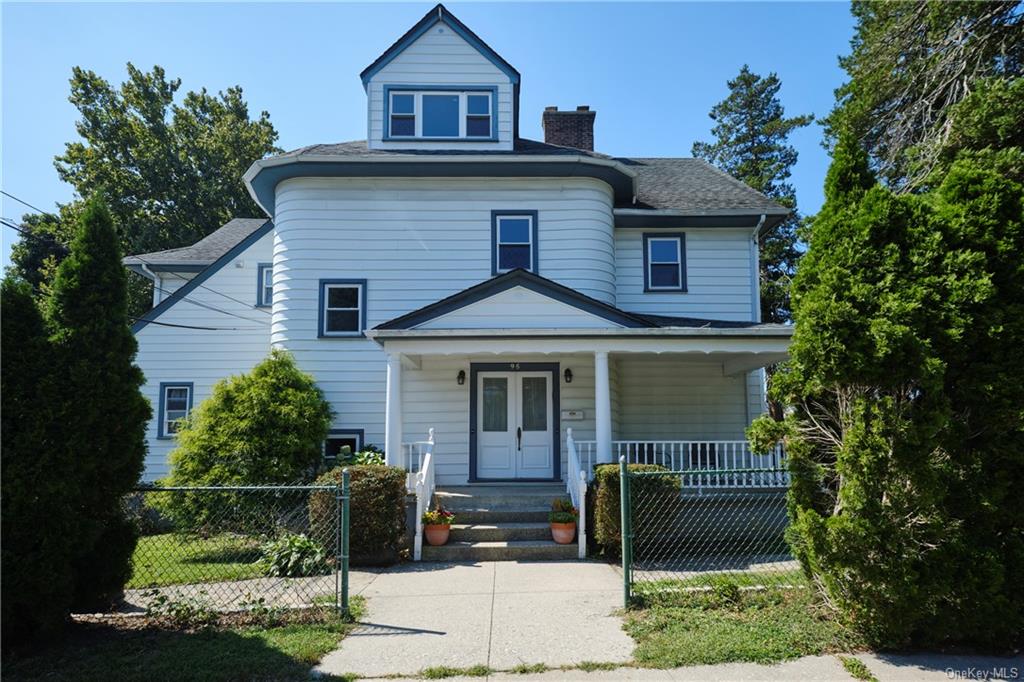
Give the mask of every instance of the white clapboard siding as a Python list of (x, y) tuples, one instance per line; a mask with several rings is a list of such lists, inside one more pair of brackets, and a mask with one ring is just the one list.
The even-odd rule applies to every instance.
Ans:
[(549, 298), (521, 287), (515, 287), (431, 320), (416, 327), (422, 329), (503, 329), (528, 327), (550, 329), (578, 329), (617, 328), (621, 326), (596, 315), (585, 312), (576, 307)]
[[(161, 324), (150, 323), (136, 334), (139, 348), (136, 362), (145, 375), (144, 395), (152, 404), (153, 418), (147, 428), (148, 452), (143, 480), (152, 481), (168, 474), (167, 456), (175, 445), (174, 440), (158, 439), (159, 383), (164, 382), (189, 382), (194, 384), (193, 407), (208, 397), (214, 384), (225, 377), (246, 372), (266, 356), (269, 349), (270, 316), (265, 309), (256, 309), (257, 269), (259, 262), (270, 262), (273, 237), (270, 233), (252, 245), (235, 260), (222, 268), (157, 318)], [(236, 331), (212, 331), (169, 327), (165, 324), (238, 329)], [(195, 304), (198, 303), (249, 319), (242, 319)], [(232, 301), (214, 291), (239, 300)]]
[(666, 356), (638, 356), (620, 355), (617, 362), (618, 376), (619, 427), (615, 438), (626, 440), (654, 441), (659, 440), (725, 440), (742, 439), (747, 425), (746, 375), (723, 376), (722, 365), (710, 359), (684, 360)]
[(160, 287), (159, 298), (162, 299), (168, 297), (180, 288), (194, 277), (196, 273), (163, 272), (158, 274), (160, 278), (155, 285)]
[(710, 229), (661, 230), (662, 234), (685, 232), (687, 292), (660, 292), (644, 293), (643, 248), (643, 233), (658, 234), (656, 229), (620, 228), (615, 230), (617, 302), (620, 308), (633, 312), (727, 320), (752, 320), (752, 270), (750, 242), (752, 230)]
[(497, 87), (498, 142), (455, 142), (459, 149), (511, 150), (513, 143), (513, 100), (512, 85), (508, 76), (446, 25), (437, 24), (411, 44), (372, 77), (368, 85), (368, 139), (370, 148), (451, 148), (454, 143), (446, 142), (384, 141), (383, 98), (385, 84), (404, 85), (484, 85)]

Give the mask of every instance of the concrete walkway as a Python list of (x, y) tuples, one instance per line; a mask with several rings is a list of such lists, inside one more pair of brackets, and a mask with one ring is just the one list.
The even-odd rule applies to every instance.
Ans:
[(444, 564), (432, 563), (404, 564), (376, 573), (360, 574), (351, 591), (367, 598), (368, 612), (361, 625), (343, 640), (339, 649), (328, 655), (316, 669), (323, 673), (378, 677), (386, 675), (414, 675), (427, 667), (444, 666), (466, 668), (478, 665), (507, 670), (521, 664), (575, 665), (585, 661), (628, 662), (634, 646), (613, 612), (621, 606), (621, 578), (607, 563), (571, 562), (491, 562)]

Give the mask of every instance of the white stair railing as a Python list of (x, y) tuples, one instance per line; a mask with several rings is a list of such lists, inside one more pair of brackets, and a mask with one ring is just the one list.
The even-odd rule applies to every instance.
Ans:
[(435, 489), (434, 461), (433, 457), (434, 441), (434, 428), (429, 428), (428, 433), (428, 438), (421, 450), (421, 457), (415, 477), (416, 509), (414, 545), (414, 560), (419, 562), (422, 558), (423, 528), (422, 518), (423, 513), (429, 509), (432, 501)]
[(585, 559), (587, 551), (586, 536), (586, 499), (588, 475), (589, 469), (584, 469), (581, 465), (580, 459), (572, 433), (572, 428), (567, 428), (567, 435), (566, 440), (568, 456), (568, 471), (566, 479), (567, 491), (572, 502), (579, 514), (578, 524), (578, 558)]

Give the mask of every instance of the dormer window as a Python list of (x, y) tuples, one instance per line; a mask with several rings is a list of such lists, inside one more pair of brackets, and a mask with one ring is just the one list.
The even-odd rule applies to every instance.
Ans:
[(496, 88), (486, 87), (467, 89), (454, 89), (444, 86), (433, 88), (422, 86), (415, 89), (385, 85), (386, 118), (388, 130), (385, 139), (396, 140), (404, 139), (417, 140), (459, 140), (476, 141), (497, 139), (496, 110)]

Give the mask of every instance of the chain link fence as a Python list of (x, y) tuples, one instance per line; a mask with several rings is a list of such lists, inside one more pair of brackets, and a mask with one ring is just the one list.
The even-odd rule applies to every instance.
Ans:
[(624, 466), (620, 470), (623, 519), (623, 570), (626, 603), (660, 594), (695, 592), (725, 589), (732, 590), (807, 587), (807, 582), (784, 537), (787, 524), (786, 489), (778, 486), (729, 487), (729, 476), (744, 474), (748, 470), (718, 470), (720, 485), (710, 488), (691, 485), (695, 471), (630, 471)]
[(133, 574), (124, 591), (124, 611), (151, 613), (193, 607), (225, 612), (259, 609), (333, 608), (343, 613), (348, 611), (348, 479), (346, 471), (340, 486), (141, 487), (125, 500), (128, 514), (135, 519), (142, 533), (132, 558)]

